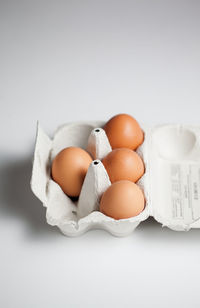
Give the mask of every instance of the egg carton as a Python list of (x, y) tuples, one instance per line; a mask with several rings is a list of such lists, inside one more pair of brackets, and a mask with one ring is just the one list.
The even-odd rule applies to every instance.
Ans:
[[(105, 215), (99, 211), (99, 201), (102, 194), (111, 184), (107, 173), (101, 161), (112, 149), (103, 128), (104, 122), (96, 122), (86, 123), (80, 122), (64, 125), (57, 130), (53, 139), (49, 139), (38, 123), (31, 182), (32, 191), (42, 202), (46, 210), (46, 217), (48, 224), (58, 227), (65, 236), (78, 236), (90, 229), (104, 229), (116, 236), (125, 236), (131, 233), (139, 224), (150, 216), (164, 226), (177, 231), (186, 231), (192, 228), (200, 228), (200, 128), (192, 126), (176, 125), (164, 125), (152, 127), (142, 126), (145, 138), (143, 144), (136, 150), (145, 163), (145, 174), (137, 183), (143, 191), (146, 199), (145, 209), (138, 215), (132, 218), (116, 220)], [(51, 165), (54, 158), (62, 149), (70, 146), (81, 147), (90, 153), (94, 159), (90, 166), (86, 175), (78, 201), (74, 201), (64, 194), (59, 185), (51, 179)]]

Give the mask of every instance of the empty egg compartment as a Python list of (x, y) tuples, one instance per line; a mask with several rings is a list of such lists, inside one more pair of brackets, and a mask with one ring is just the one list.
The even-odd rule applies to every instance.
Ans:
[(163, 125), (152, 129), (149, 135), (149, 143), (150, 179), (150, 194), (151, 214), (157, 221), (174, 230), (181, 231), (185, 231), (191, 228), (200, 228), (200, 130), (198, 127), (177, 125)]
[[(99, 211), (99, 201), (102, 194), (111, 184), (107, 172), (100, 160), (112, 150), (107, 137), (102, 127), (104, 122), (93, 122), (91, 123), (83, 123), (67, 124), (59, 128), (52, 140), (44, 133), (42, 129), (38, 126), (31, 184), (32, 189), (36, 196), (42, 201), (44, 206), (47, 208), (46, 213), (47, 222), (51, 225), (56, 226), (66, 235), (71, 236), (76, 236), (81, 234), (92, 228), (97, 228), (104, 229), (117, 236), (124, 236), (132, 232), (140, 222), (148, 218), (149, 214), (147, 185), (145, 185), (148, 176), (147, 156), (145, 152), (146, 142), (138, 149), (139, 154), (142, 155), (146, 168), (145, 175), (139, 180), (138, 184), (144, 191), (146, 199), (146, 206), (143, 212), (137, 216), (127, 219), (116, 220), (105, 215)], [(51, 178), (50, 170), (52, 161), (57, 154), (64, 148), (71, 146), (80, 147), (88, 151), (94, 159), (89, 168), (84, 181), (80, 195), (78, 200), (73, 200), (66, 195), (64, 193), (58, 184), (54, 182)], [(38, 162), (39, 158), (40, 164)]]

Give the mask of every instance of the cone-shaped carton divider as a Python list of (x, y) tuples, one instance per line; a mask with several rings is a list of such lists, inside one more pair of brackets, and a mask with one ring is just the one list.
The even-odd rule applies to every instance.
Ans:
[(95, 160), (96, 159), (102, 160), (112, 149), (110, 145), (109, 141), (104, 130), (101, 128), (96, 128), (94, 129), (93, 129), (89, 137), (88, 141), (88, 145), (87, 150)]
[(102, 195), (105, 191), (111, 184), (107, 173), (103, 165), (100, 160), (94, 160), (90, 165), (84, 181), (78, 203), (77, 214), (78, 219), (86, 216), (90, 214), (90, 213), (99, 209), (99, 202)]

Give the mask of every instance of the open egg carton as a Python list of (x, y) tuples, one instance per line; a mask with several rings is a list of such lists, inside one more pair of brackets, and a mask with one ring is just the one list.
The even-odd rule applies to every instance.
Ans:
[[(145, 209), (137, 216), (131, 218), (116, 220), (105, 215), (98, 210), (100, 198), (105, 190), (111, 185), (108, 175), (101, 161), (112, 149), (103, 128), (105, 122), (92, 122), (90, 123), (77, 123), (64, 125), (57, 130), (52, 140), (46, 135), (38, 124), (32, 173), (31, 186), (33, 192), (42, 202), (46, 209), (46, 218), (48, 223), (59, 228), (66, 236), (78, 236), (90, 229), (104, 229), (116, 236), (125, 236), (131, 233), (139, 224), (150, 216), (154, 217), (161, 225), (177, 231), (186, 231), (192, 228), (200, 228), (200, 128), (192, 126), (176, 125), (163, 125), (150, 128), (142, 126), (145, 138), (143, 144), (136, 150), (145, 163), (145, 174), (137, 183), (143, 190), (146, 202)], [(81, 147), (89, 152), (94, 159), (90, 166), (86, 175), (78, 201), (73, 202), (51, 178), (51, 165), (54, 158), (62, 149), (70, 146)]]

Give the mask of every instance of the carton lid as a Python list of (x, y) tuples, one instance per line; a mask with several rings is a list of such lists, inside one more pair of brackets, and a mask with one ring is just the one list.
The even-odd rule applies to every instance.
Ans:
[(188, 230), (194, 225), (196, 227), (200, 227), (200, 141), (200, 129), (196, 127), (176, 125), (162, 125), (164, 126), (154, 127), (149, 134), (148, 145), (149, 167), (149, 177), (150, 185), (149, 189), (151, 201), (151, 214), (154, 218), (165, 226), (167, 226), (175, 230)]

